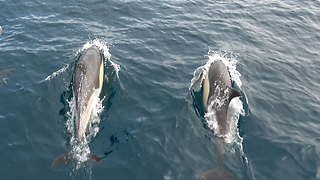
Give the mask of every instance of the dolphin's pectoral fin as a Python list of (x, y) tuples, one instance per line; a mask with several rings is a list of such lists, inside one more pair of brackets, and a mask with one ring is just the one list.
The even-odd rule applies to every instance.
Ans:
[(240, 91), (237, 90), (231, 87), (227, 86), (227, 87), (229, 91), (229, 103), (233, 98), (237, 97), (241, 96), (241, 95)]
[(108, 84), (109, 83), (109, 79), (107, 75), (105, 73), (104, 79), (107, 83)]
[(89, 156), (90, 158), (95, 160), (101, 167), (102, 165), (101, 159), (94, 154), (92, 153), (90, 153)]
[(234, 175), (227, 171), (222, 168), (218, 169), (220, 168), (216, 168), (209, 170), (205, 172), (203, 176), (200, 180), (235, 180), (235, 179)]
[(74, 159), (71, 153), (69, 152), (65, 153), (64, 153), (60, 155), (56, 158), (51, 166), (51, 168), (52, 168), (58, 165), (63, 164), (67, 164), (71, 162), (72, 162), (73, 158)]
[(196, 76), (192, 78), (191, 82), (191, 86), (190, 86), (194, 91), (199, 92), (202, 86), (202, 73), (201, 73)]

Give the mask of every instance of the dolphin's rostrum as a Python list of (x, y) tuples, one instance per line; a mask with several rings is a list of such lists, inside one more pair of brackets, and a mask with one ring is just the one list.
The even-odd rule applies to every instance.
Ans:
[[(94, 45), (88, 49), (84, 51), (79, 60), (77, 64), (75, 72), (73, 78), (73, 95), (75, 103), (76, 124), (77, 136), (79, 143), (85, 143), (86, 139), (85, 135), (87, 127), (89, 123), (90, 117), (94, 103), (99, 97), (102, 88), (104, 75), (104, 65), (102, 55), (99, 49)], [(62, 154), (55, 159), (51, 167), (61, 164), (67, 164), (74, 160), (74, 156), (71, 151), (66, 153)], [(102, 166), (101, 160), (95, 155), (90, 152), (89, 157), (97, 161)]]
[(239, 91), (231, 87), (231, 82), (229, 73), (227, 68), (221, 60), (217, 60), (212, 63), (206, 75), (205, 79), (203, 83), (203, 99), (204, 105), (206, 112), (214, 111), (214, 117), (209, 117), (216, 119), (218, 123), (217, 135), (217, 168), (215, 168), (205, 172), (203, 176), (200, 180), (235, 180), (234, 175), (228, 172), (222, 168), (222, 161), (225, 150), (226, 143), (223, 137), (228, 133), (229, 129), (230, 118), (228, 114), (229, 105), (232, 99), (241, 95)]

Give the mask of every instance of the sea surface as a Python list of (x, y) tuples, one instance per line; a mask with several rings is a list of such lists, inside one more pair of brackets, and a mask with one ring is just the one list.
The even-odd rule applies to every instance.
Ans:
[[(155, 1), (115, 0), (106, 1), (44, 0), (19, 1), (15, 0), (0, 0), (0, 25), (3, 31), (0, 37), (0, 69), (5, 75), (1, 76), (0, 99), (0, 179), (9, 180), (59, 179), (162, 180), (199, 180), (204, 172), (217, 166), (217, 142), (214, 122), (209, 121), (197, 93), (192, 86), (192, 79), (200, 72), (204, 72), (209, 63), (218, 60), (223, 60), (229, 70), (233, 87), (239, 90), (242, 96), (231, 101), (234, 112), (222, 166), (238, 180), (320, 180), (320, 32), (320, 0), (253, 1), (245, 0), (223, 1), (207, 1), (159, 0)], [(61, 154), (76, 148), (72, 80), (76, 64), (83, 51), (92, 45), (99, 46), (104, 59), (106, 79), (99, 100), (93, 110), (90, 126), (87, 130), (88, 149), (102, 160), (102, 166), (91, 160), (79, 160), (71, 163), (50, 168), (54, 159)]]

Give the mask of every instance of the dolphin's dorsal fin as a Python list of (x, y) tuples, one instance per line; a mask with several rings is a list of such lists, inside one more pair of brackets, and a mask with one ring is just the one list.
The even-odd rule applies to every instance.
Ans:
[(227, 86), (227, 87), (229, 91), (229, 103), (234, 97), (238, 97), (242, 95), (241, 94), (240, 91), (237, 90), (231, 87)]

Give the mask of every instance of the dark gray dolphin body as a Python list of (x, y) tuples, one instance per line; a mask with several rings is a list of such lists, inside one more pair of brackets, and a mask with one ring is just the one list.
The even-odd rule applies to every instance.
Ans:
[[(73, 93), (75, 104), (76, 123), (77, 135), (80, 144), (86, 141), (85, 134), (87, 127), (89, 123), (90, 117), (94, 103), (99, 97), (102, 87), (103, 83), (104, 71), (104, 65), (102, 56), (99, 49), (94, 45), (83, 53), (78, 62), (76, 68), (73, 79)], [(72, 154), (70, 152), (62, 154), (56, 158), (51, 167), (61, 164), (66, 164), (70, 162), (74, 159)], [(88, 155), (95, 160), (101, 165), (101, 160), (93, 154)]]
[[(227, 68), (221, 60), (213, 62), (210, 67), (206, 75), (206, 77), (203, 83), (203, 100), (206, 111), (213, 110), (215, 111), (215, 117), (218, 123), (218, 130), (217, 134), (220, 136), (226, 135), (229, 130), (229, 119), (232, 117), (228, 117), (228, 111), (229, 105), (231, 100), (235, 97), (241, 96), (239, 91), (231, 87), (231, 82), (229, 73)], [(233, 175), (222, 168), (222, 161), (225, 150), (225, 140), (219, 136), (217, 139), (217, 168), (205, 172), (201, 180), (235, 180), (234, 175)]]
[(74, 74), (73, 81), (73, 92), (75, 104), (76, 122), (78, 137), (80, 142), (85, 140), (85, 133), (87, 126), (89, 122), (93, 104), (97, 98), (98, 98), (102, 88), (104, 74), (104, 70), (103, 59), (99, 50), (96, 46), (92, 46), (92, 47), (86, 50), (81, 57), (78, 63)]

